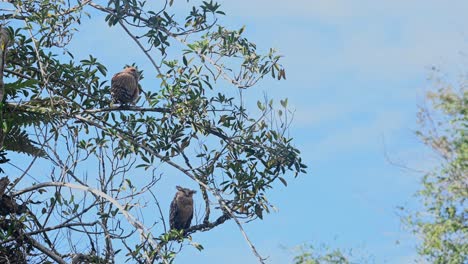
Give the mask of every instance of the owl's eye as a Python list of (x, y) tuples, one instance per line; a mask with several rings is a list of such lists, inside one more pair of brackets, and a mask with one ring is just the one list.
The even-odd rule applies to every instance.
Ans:
[(131, 71), (134, 72), (137, 70), (133, 68), (132, 67)]

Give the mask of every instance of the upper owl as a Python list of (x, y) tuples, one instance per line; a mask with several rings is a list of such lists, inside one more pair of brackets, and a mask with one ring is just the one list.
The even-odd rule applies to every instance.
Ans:
[(113, 102), (123, 104), (135, 104), (139, 97), (139, 87), (138, 89), (139, 74), (136, 68), (132, 67), (127, 67), (122, 71), (114, 75), (111, 81), (111, 86), (110, 90)]

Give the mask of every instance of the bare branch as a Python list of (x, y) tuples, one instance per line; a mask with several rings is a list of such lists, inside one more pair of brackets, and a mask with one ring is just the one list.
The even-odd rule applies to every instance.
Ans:
[(62, 186), (74, 189), (82, 190), (83, 191), (92, 193), (107, 200), (117, 207), (131, 225), (132, 225), (139, 231), (141, 236), (148, 240), (153, 247), (157, 247), (157, 243), (153, 240), (150, 232), (146, 229), (144, 225), (137, 220), (118, 202), (110, 196), (96, 189), (81, 185), (62, 182), (48, 182), (44, 183), (40, 183), (36, 185), (26, 188), (11, 195), (14, 197), (28, 192), (30, 192), (39, 189), (52, 186), (62, 187)]
[(27, 239), (31, 245), (51, 258), (60, 264), (67, 264), (63, 259), (52, 251), (43, 246), (42, 244), (30, 237), (27, 238)]

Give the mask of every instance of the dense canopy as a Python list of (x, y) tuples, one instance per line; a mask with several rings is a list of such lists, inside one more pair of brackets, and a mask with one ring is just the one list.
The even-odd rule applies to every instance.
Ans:
[[(306, 169), (288, 133), (290, 118), (286, 100), (281, 100), (278, 110), (274, 101), (266, 99), (257, 102), (257, 108), (247, 109), (253, 100), (244, 95), (264, 77), (285, 78), (285, 71), (279, 62), (280, 56), (272, 49), (265, 55), (257, 52), (257, 46), (243, 36), (244, 28), (231, 30), (222, 26), (217, 19), (225, 14), (217, 2), (195, 1), (186, 14), (174, 13), (173, 1), (96, 0), (56, 1), (10, 1), (0, 14), (3, 19), (2, 30), (1, 90), (0, 167), (11, 184), (4, 190), (3, 202), (9, 199), (25, 210), (10, 209), (0, 215), (0, 251), (3, 257), (19, 263), (74, 262), (108, 263), (123, 260), (141, 263), (170, 262), (178, 251), (178, 242), (196, 232), (207, 231), (232, 219), (244, 234), (240, 219), (251, 220), (260, 218), (271, 209), (267, 192), (278, 181), (286, 185), (285, 175), (297, 175)], [(136, 67), (149, 86), (141, 88), (141, 98), (135, 106), (112, 104), (109, 82), (113, 75), (99, 59), (99, 54), (89, 54), (89, 58), (77, 58), (68, 46), (81, 29), (81, 20), (90, 19), (104, 19), (110, 27), (120, 27), (146, 57), (147, 61), (133, 61), (130, 57), (126, 66)], [(168, 212), (163, 212), (159, 204), (160, 193), (152, 191), (157, 187), (173, 190), (175, 186), (158, 186), (160, 180), (175, 173), (183, 175), (197, 186), (203, 198), (199, 221), (184, 233), (180, 230), (168, 231)], [(138, 68), (149, 63), (152, 69), (144, 71)], [(21, 175), (13, 174), (11, 166), (21, 170)], [(246, 239), (253, 251), (262, 262), (252, 243)], [(200, 250), (203, 246), (190, 241)]]

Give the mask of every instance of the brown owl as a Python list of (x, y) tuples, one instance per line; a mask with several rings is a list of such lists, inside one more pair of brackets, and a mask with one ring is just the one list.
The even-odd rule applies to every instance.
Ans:
[(139, 78), (139, 74), (136, 68), (132, 67), (126, 67), (123, 71), (118, 73), (114, 75), (111, 81), (111, 86), (110, 90), (113, 102), (121, 104), (121, 105), (126, 104), (130, 104), (134, 105), (138, 99), (140, 91), (138, 85)]
[(178, 191), (175, 196), (171, 204), (170, 209), (170, 228), (179, 230), (183, 229), (187, 229), (190, 227), (191, 221), (193, 217), (193, 195), (197, 191), (177, 186), (176, 187)]

